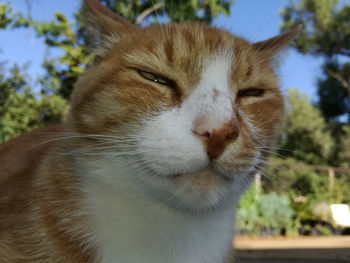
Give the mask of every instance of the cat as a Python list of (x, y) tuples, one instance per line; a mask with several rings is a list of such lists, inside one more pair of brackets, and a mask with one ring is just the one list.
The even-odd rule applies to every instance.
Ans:
[(29, 262), (176, 263), (217, 263), (232, 262), (232, 239), (234, 235), (234, 211), (240, 196), (249, 185), (252, 177), (263, 163), (281, 128), (284, 114), (284, 101), (275, 72), (276, 56), (300, 30), (300, 26), (288, 32), (261, 42), (251, 43), (226, 31), (199, 23), (177, 23), (140, 28), (130, 24), (95, 0), (84, 0), (83, 10), (89, 29), (96, 41), (95, 62), (77, 82), (72, 98), (70, 112), (65, 123), (33, 131), (0, 146), (0, 262)]

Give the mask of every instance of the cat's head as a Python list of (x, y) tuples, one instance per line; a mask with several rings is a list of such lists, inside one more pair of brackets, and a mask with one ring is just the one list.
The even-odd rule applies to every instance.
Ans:
[[(80, 79), (74, 92), (70, 117), (71, 129), (75, 132), (110, 136), (111, 140), (92, 148), (100, 154), (109, 153), (108, 158), (118, 160), (123, 159), (144, 181), (145, 186), (168, 197), (173, 202), (192, 209), (212, 207), (217, 205), (229, 195), (237, 182), (255, 173), (264, 160), (280, 129), (284, 113), (284, 102), (274, 70), (274, 57), (299, 30), (299, 28), (268, 40), (252, 44), (223, 30), (213, 28), (201, 23), (156, 25), (144, 28), (136, 27), (109, 11), (95, 0), (85, 0), (85, 12), (88, 18), (89, 26), (96, 30), (97, 42), (96, 61)], [(96, 141), (86, 140), (87, 143), (98, 145)]]

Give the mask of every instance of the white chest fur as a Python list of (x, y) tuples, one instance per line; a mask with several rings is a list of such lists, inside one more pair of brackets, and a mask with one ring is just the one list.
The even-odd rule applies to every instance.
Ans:
[[(107, 180), (103, 183), (96, 184), (91, 181), (84, 186), (86, 208), (89, 214), (93, 214), (93, 220), (96, 228), (93, 234), (94, 238), (93, 242), (97, 244), (101, 263), (107, 263), (223, 263), (229, 254), (232, 246), (232, 234), (234, 220), (233, 207), (199, 213), (180, 210), (147, 196), (137, 187), (114, 175), (112, 181)], [(92, 178), (92, 170), (89, 177)]]

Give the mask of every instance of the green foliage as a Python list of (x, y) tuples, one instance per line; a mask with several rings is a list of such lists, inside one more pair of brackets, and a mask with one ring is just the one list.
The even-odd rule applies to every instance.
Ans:
[(29, 18), (25, 18), (21, 13), (17, 12), (14, 11), (12, 7), (8, 2), (8, 4), (0, 3), (0, 29), (3, 29), (9, 27), (15, 28), (25, 26), (30, 26), (31, 20), (29, 16)]
[(12, 21), (10, 17), (9, 16), (10, 11), (11, 13), (10, 6), (8, 5), (6, 5), (2, 3), (0, 3), (0, 29), (2, 28), (6, 28), (11, 22)]
[(289, 89), (288, 101), (289, 103), (289, 110), (286, 119), (284, 134), (281, 141), (281, 148), (280, 153), (285, 156), (291, 156), (301, 161), (310, 164), (350, 167), (350, 136), (349, 125), (332, 123), (327, 123), (320, 110), (311, 104), (307, 96), (300, 94), (297, 90)]
[(236, 226), (238, 230), (242, 232), (244, 231), (249, 234), (253, 234), (255, 235), (259, 234), (260, 230), (260, 221), (258, 207), (258, 198), (261, 194), (261, 189), (254, 183), (250, 188), (241, 198), (238, 207), (236, 217)]
[(285, 131), (285, 135), (281, 145), (289, 151), (283, 153), (286, 155), (292, 155), (296, 158), (312, 164), (327, 164), (332, 156), (335, 143), (328, 128), (326, 123), (319, 110), (309, 103), (307, 96), (300, 94), (297, 90), (289, 89), (288, 99), (289, 105), (289, 111), (286, 120)]
[(26, 74), (16, 64), (10, 71), (8, 75), (3, 68), (0, 68), (0, 144), (12, 138), (35, 128), (62, 121), (68, 109), (67, 102), (59, 96), (55, 95), (43, 95), (34, 93), (27, 84), (28, 82)]
[(274, 192), (263, 194), (260, 189), (254, 184), (242, 197), (238, 207), (236, 220), (237, 220), (236, 225), (239, 231), (252, 235), (261, 234), (268, 234), (272, 235), (281, 234), (285, 230), (292, 218), (293, 212), (289, 205), (289, 200), (286, 196), (280, 195)]
[(144, 11), (160, 3), (165, 4), (155, 12), (151, 13), (148, 17), (148, 20), (157, 21), (157, 15), (160, 16), (166, 15), (168, 20), (173, 22), (194, 21), (202, 21), (208, 23), (210, 23), (214, 17), (216, 17), (221, 13), (228, 15), (230, 7), (233, 1), (231, 0), (207, 0), (203, 1), (197, 0), (186, 1), (182, 0), (174, 0), (170, 1), (156, 0), (152, 1), (128, 0), (117, 1), (111, 0), (101, 0), (101, 2), (124, 17), (133, 24), (139, 15)]
[(57, 12), (53, 21), (49, 22), (45, 21), (41, 22), (33, 22), (33, 25), (39, 37), (43, 37), (48, 47), (53, 48), (58, 48), (63, 51), (63, 55), (53, 58), (46, 56), (42, 66), (46, 69), (46, 75), (39, 80), (43, 87), (43, 91), (50, 94), (55, 93), (60, 95), (64, 98), (69, 98), (75, 83), (80, 74), (84, 72), (86, 68), (92, 60), (92, 56), (88, 54), (88, 49), (86, 44), (82, 38), (75, 31), (72, 23), (69, 23), (65, 16), (62, 14)]
[(349, 22), (350, 16), (350, 6), (348, 5), (338, 6), (339, 0), (302, 0), (296, 2), (296, 4), (293, 3), (282, 10), (282, 15), (284, 22), (281, 29), (286, 30), (291, 28), (298, 24), (303, 24), (305, 29), (296, 39), (296, 47), (302, 52), (325, 55), (330, 56), (338, 54), (346, 55), (350, 55), (350, 26)]
[[(319, 98), (318, 105), (322, 112), (325, 118), (330, 121), (338, 116), (348, 115), (350, 117), (349, 112), (350, 114), (350, 63), (346, 62), (342, 64), (336, 61), (329, 61), (323, 65), (323, 69), (327, 76), (318, 79), (318, 86), (317, 93)], [(343, 87), (348, 87), (349, 84), (349, 90)]]
[(350, 192), (347, 190), (350, 183), (349, 173), (335, 173), (333, 180), (329, 176), (328, 171), (318, 171), (293, 158), (281, 159), (283, 158), (274, 158), (270, 160), (271, 165), (267, 167), (266, 174), (273, 175), (269, 177), (269, 182), (263, 182), (261, 188), (254, 184), (242, 197), (238, 206), (236, 221), (236, 226), (241, 234), (256, 235), (274, 235), (282, 233), (288, 235), (311, 234), (328, 235), (332, 233), (336, 227), (333, 222), (329, 205), (333, 203), (341, 203), (350, 204)]
[(297, 2), (294, 2), (282, 10), (282, 16), (285, 22), (282, 26), (282, 30), (287, 30), (298, 24), (304, 24), (304, 29), (296, 39), (295, 44), (296, 49), (302, 53), (307, 53), (325, 57), (325, 62), (323, 68), (325, 77), (320, 78), (318, 88), (319, 102), (320, 108), (327, 120), (335, 120), (343, 115), (347, 115), (349, 123), (350, 121), (350, 60), (350, 5), (346, 4), (340, 5), (339, 0), (302, 0)]
[[(15, 65), (10, 68), (6, 68), (4, 62), (0, 66), (0, 144), (12, 138), (35, 128), (62, 121), (62, 120), (68, 109), (67, 102), (58, 95), (51, 94), (37, 93), (33, 92), (30, 85), (30, 81), (26, 73), (26, 66), (22, 67)], [(0, 3), (0, 28), (4, 28), (9, 27), (14, 28), (32, 25), (30, 17), (25, 19), (22, 14), (13, 11), (11, 6)]]
[(342, 127), (342, 132), (339, 138), (339, 144), (338, 142), (339, 147), (338, 148), (337, 155), (338, 165), (344, 167), (350, 168), (350, 125), (348, 125)]
[(261, 196), (259, 200), (259, 207), (265, 227), (273, 229), (280, 229), (286, 226), (289, 221), (293, 216), (293, 212), (289, 205), (289, 200), (286, 196), (282, 196), (278, 195), (274, 192), (270, 192)]
[(280, 158), (274, 158), (269, 161), (273, 165), (269, 167), (267, 173), (273, 175), (270, 177), (271, 183), (264, 185), (263, 192), (271, 191), (270, 185), (277, 186), (278, 190), (288, 195), (290, 201), (290, 205), (294, 212), (294, 216), (293, 220), (295, 224), (304, 225), (304, 227), (311, 222), (321, 222), (333, 225), (330, 214), (329, 205), (333, 203), (346, 203), (350, 204), (350, 193), (348, 190), (350, 183), (349, 173), (336, 173), (333, 179), (329, 177), (328, 171), (317, 171), (297, 160), (293, 158), (282, 159)]

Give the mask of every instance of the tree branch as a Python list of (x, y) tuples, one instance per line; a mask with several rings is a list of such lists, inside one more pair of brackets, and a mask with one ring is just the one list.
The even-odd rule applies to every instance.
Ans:
[(136, 25), (138, 25), (149, 15), (153, 12), (164, 6), (164, 2), (159, 2), (155, 4), (151, 7), (144, 10), (137, 18), (135, 22)]
[(349, 96), (350, 98), (350, 81), (345, 79), (345, 78), (338, 73), (335, 72), (329, 69), (325, 68), (326, 73), (330, 76), (337, 80), (341, 85), (341, 86), (347, 90)]
[(350, 57), (350, 51), (346, 49), (338, 49), (340, 48), (335, 49), (331, 49), (315, 48), (306, 48), (304, 49), (296, 48), (296, 50), (302, 52), (302, 53), (306, 53), (316, 55), (325, 55), (326, 52), (330, 53), (334, 55), (341, 55)]

